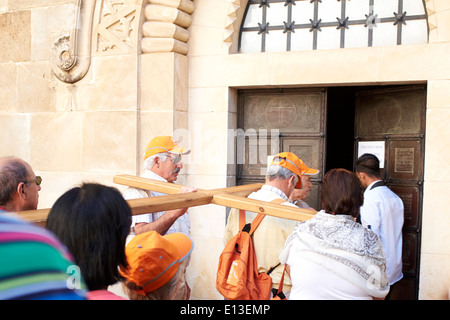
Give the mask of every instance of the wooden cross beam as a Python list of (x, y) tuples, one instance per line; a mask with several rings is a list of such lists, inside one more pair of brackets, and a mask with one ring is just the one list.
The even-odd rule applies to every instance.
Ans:
[[(162, 182), (129, 175), (115, 175), (112, 182), (119, 184), (141, 189), (155, 191), (168, 194), (164, 196), (127, 200), (134, 215), (164, 211), (210, 204), (220, 205), (268, 215), (281, 218), (299, 221), (309, 220), (316, 214), (315, 210), (298, 208), (246, 198), (251, 192), (259, 190), (263, 185), (262, 183), (207, 190), (198, 188), (198, 192), (177, 194), (183, 186), (166, 182)], [(38, 225), (44, 226), (50, 209), (40, 209), (38, 210), (25, 211), (16, 213), (23, 218)]]
[(215, 204), (255, 212), (286, 219), (301, 221), (307, 220), (313, 217), (316, 212), (315, 210), (298, 208), (246, 198), (251, 192), (259, 190), (263, 184), (261, 183), (208, 190), (200, 189), (195, 193), (177, 194), (182, 186), (171, 183), (157, 181), (129, 175), (116, 175), (113, 180), (115, 183), (141, 189), (155, 191), (168, 194), (164, 196), (131, 200), (128, 200), (134, 214), (138, 214), (156, 212), (196, 206), (208, 204)]

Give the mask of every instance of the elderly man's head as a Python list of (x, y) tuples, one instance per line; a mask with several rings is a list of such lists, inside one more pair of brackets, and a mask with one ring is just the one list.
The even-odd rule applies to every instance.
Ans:
[(29, 210), (36, 210), (38, 205), (39, 195), (38, 193), (41, 189), (40, 184), (42, 180), (41, 177), (37, 177), (31, 167), (26, 161), (13, 157), (0, 158), (0, 206), (6, 210), (11, 212), (15, 212)]
[(299, 189), (302, 188), (302, 177), (305, 175), (309, 176), (318, 174), (319, 170), (310, 168), (300, 159), (295, 154), (288, 152), (283, 152), (275, 155), (268, 169), (266, 176), (266, 184), (271, 184), (281, 189), (289, 197), (295, 188)]
[(183, 168), (181, 155), (177, 154), (165, 153), (157, 153), (145, 159), (144, 164), (144, 170), (150, 170), (157, 174), (169, 182), (173, 182), (177, 180), (178, 175), (179, 171)]
[(180, 156), (189, 154), (192, 150), (183, 148), (177, 144), (177, 142), (170, 136), (157, 136), (151, 140), (146, 149), (144, 159), (144, 170), (150, 170), (169, 182), (173, 182), (177, 180), (178, 174), (183, 167)]

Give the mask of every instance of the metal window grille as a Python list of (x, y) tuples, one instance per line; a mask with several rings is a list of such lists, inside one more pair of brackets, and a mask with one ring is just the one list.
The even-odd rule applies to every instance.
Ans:
[(248, 52), (315, 50), (320, 49), (409, 44), (418, 43), (426, 43), (428, 39), (428, 30), (427, 17), (423, 0), (250, 0), (247, 6), (239, 37), (239, 52)]

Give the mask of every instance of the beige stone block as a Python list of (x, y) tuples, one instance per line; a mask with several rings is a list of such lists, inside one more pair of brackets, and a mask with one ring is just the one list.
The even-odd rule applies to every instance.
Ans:
[(411, 81), (431, 79), (447, 79), (450, 68), (450, 62), (447, 57), (450, 50), (450, 43), (428, 43), (430, 44), (406, 45), (391, 47), (383, 47), (380, 58), (381, 62), (379, 69), (381, 80), (394, 81)]
[(173, 53), (153, 53), (142, 55), (141, 72), (141, 110), (145, 111), (156, 110), (174, 110), (187, 111), (188, 105), (188, 61), (187, 57)]
[(122, 172), (136, 168), (136, 159), (135, 159), (137, 144), (137, 117), (136, 112), (110, 112), (84, 112), (82, 120), (82, 170), (88, 172)]
[(421, 260), (420, 285), (419, 300), (446, 300), (450, 299), (450, 255), (436, 254), (421, 254)]
[(137, 61), (138, 57), (135, 55), (116, 55), (110, 56), (93, 57), (91, 63), (87, 78), (76, 84), (78, 88), (76, 91), (79, 110), (84, 110), (121, 111), (136, 110), (138, 102), (138, 97), (137, 90), (138, 86), (137, 73)]
[(173, 23), (156, 21), (148, 21), (143, 24), (142, 28), (143, 36), (145, 37), (168, 38), (173, 38), (180, 41), (185, 42), (189, 41), (189, 31), (174, 24)]
[(39, 7), (45, 7), (58, 5), (65, 4), (72, 4), (75, 2), (72, 0), (15, 0), (11, 1), (11, 0), (9, 2), (9, 10), (20, 10)]
[(215, 27), (207, 26), (203, 25), (194, 25), (190, 28), (191, 36), (189, 41), (190, 55), (205, 55), (224, 54), (228, 54), (228, 45), (224, 41), (225, 37), (224, 35), (225, 31), (224, 31), (223, 27)]
[(0, 13), (2, 13), (8, 11), (8, 1), (10, 0), (0, 0)]
[(189, 112), (224, 112), (228, 111), (229, 88), (225, 87), (213, 87), (211, 88), (192, 88), (189, 92)]
[(0, 63), (0, 90), (1, 112), (13, 112), (17, 111), (17, 71), (16, 64), (10, 62), (8, 63)]
[(174, 93), (174, 109), (180, 111), (188, 111), (188, 106), (189, 74), (189, 61), (187, 57), (179, 54), (175, 54), (174, 57)]
[(225, 20), (227, 15), (230, 11), (229, 8), (231, 4), (231, 1), (223, 1), (199, 0), (195, 0), (195, 5), (196, 5), (193, 24), (194, 25), (210, 26), (219, 28), (224, 27), (223, 24)]
[(30, 148), (31, 158), (34, 164), (39, 170), (50, 171), (81, 171), (81, 152), (82, 138), (81, 117), (79, 113), (74, 112), (72, 113), (40, 113), (31, 115), (30, 128)]
[(217, 292), (215, 283), (218, 263), (220, 254), (224, 247), (222, 239), (215, 238), (193, 237), (194, 247), (191, 257), (190, 265), (187, 270), (187, 280), (191, 288), (191, 299), (212, 299), (221, 300), (224, 298)]
[(39, 198), (38, 209), (51, 208), (57, 199), (70, 189), (77, 186), (81, 184), (82, 182), (81, 176), (79, 172), (61, 171), (59, 172), (42, 170), (38, 167), (33, 167), (36, 174), (41, 176), (43, 180), (41, 186), (41, 190), (39, 193)]
[(227, 147), (229, 142), (228, 138), (228, 113), (224, 112), (215, 112), (213, 113), (196, 113), (190, 115), (189, 130), (191, 138), (191, 148), (192, 150), (189, 161), (189, 174), (227, 175), (227, 163), (232, 160), (228, 158)]
[(193, 13), (195, 7), (193, 1), (189, 0), (149, 0), (149, 3), (154, 4), (155, 4), (177, 8), (185, 12), (190, 14)]
[(226, 207), (214, 205), (206, 205), (197, 207), (193, 207), (189, 208), (189, 210), (191, 221), (191, 235), (194, 236), (204, 237), (217, 238), (221, 239), (223, 235), (223, 230), (225, 225), (225, 221)]
[(427, 108), (450, 108), (450, 80), (430, 80), (427, 84)]
[(450, 188), (450, 181), (440, 182), (430, 182), (426, 180), (424, 186), (423, 212), (422, 223), (422, 245), (421, 247), (422, 253), (439, 254), (445, 254), (450, 255), (450, 219), (448, 219), (450, 212), (447, 202), (447, 197), (438, 196)]
[(29, 61), (31, 54), (31, 24), (30, 11), (12, 11), (6, 13), (0, 14), (0, 63), (9, 61), (20, 62)]
[(446, 42), (450, 41), (450, 8), (440, 11), (436, 12), (435, 15), (436, 22), (438, 27), (437, 32), (437, 41), (442, 42)]
[(30, 157), (30, 116), (27, 114), (6, 114), (0, 113), (0, 140), (2, 143), (0, 150), (0, 156), (15, 156), (28, 161)]
[(144, 111), (140, 113), (140, 134), (142, 143), (140, 144), (141, 148), (141, 154), (138, 156), (143, 156), (145, 148), (150, 141), (152, 139), (156, 136), (163, 135), (172, 135), (174, 130), (174, 116), (173, 111), (166, 110), (168, 111)]
[(55, 111), (55, 106), (51, 89), (50, 84), (51, 83), (50, 66), (48, 62), (32, 62), (30, 63), (22, 63), (18, 64), (17, 69), (18, 70), (17, 75), (18, 82), (17, 93), (18, 104), (17, 108), (18, 112), (50, 112)]
[(141, 110), (145, 111), (156, 110), (173, 110), (174, 90), (174, 53), (153, 53), (151, 54), (145, 54), (141, 56)]
[(267, 53), (258, 53), (254, 54), (219, 55), (209, 56), (194, 56), (190, 57), (190, 88), (203, 87), (221, 87), (225, 86), (266, 85), (270, 83), (270, 71), (268, 68)]
[(175, 111), (174, 114), (174, 131), (178, 131), (179, 130), (183, 132), (187, 130), (188, 130), (188, 123), (189, 121), (188, 112), (180, 111)]
[(272, 53), (268, 54), (268, 67), (271, 77), (270, 82), (274, 85), (289, 85), (315, 83), (341, 83), (376, 82), (379, 78), (379, 60), (381, 48), (350, 48), (345, 50), (339, 49), (310, 51), (279, 53)]
[(41, 176), (43, 180), (41, 187), (42, 188), (39, 194), (39, 204), (38, 208), (51, 208), (56, 200), (66, 192), (71, 189), (79, 186), (83, 183), (97, 183), (113, 187), (122, 192), (126, 187), (119, 185), (113, 183), (113, 176), (116, 174), (120, 174), (125, 173), (130, 174), (130, 172), (104, 173), (91, 173), (68, 171), (44, 171), (35, 169), (36, 174)]
[(450, 181), (450, 168), (447, 164), (450, 163), (450, 149), (448, 146), (448, 139), (443, 137), (450, 137), (450, 128), (447, 123), (450, 123), (450, 108), (434, 108), (427, 110), (426, 121), (426, 129), (427, 127), (425, 146), (425, 181), (429, 182), (446, 181)]
[(441, 11), (450, 10), (450, 2), (446, 0), (433, 0), (434, 7), (436, 11)]
[(188, 46), (186, 43), (173, 38), (164, 38), (148, 37), (144, 37), (141, 42), (141, 48), (143, 53), (161, 53), (172, 52), (184, 55), (187, 55), (188, 51)]
[(148, 4), (145, 8), (144, 14), (146, 19), (150, 21), (159, 21), (170, 22), (175, 24), (181, 27), (186, 28), (190, 26), (192, 22), (192, 18), (189, 14), (177, 9), (177, 8), (154, 4)]
[(42, 60), (47, 60), (51, 59), (52, 49), (55, 41), (62, 35), (66, 33), (70, 34), (75, 27), (76, 23), (76, 18), (77, 8), (72, 0), (70, 3), (41, 7), (37, 7), (31, 10), (31, 61)]

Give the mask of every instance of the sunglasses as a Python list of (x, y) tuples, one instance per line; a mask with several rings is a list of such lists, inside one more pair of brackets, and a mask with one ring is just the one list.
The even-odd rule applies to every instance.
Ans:
[(174, 156), (170, 155), (168, 155), (166, 156), (171, 158), (173, 163), (175, 164), (179, 163), (182, 159), (181, 155)]
[(36, 176), (36, 179), (34, 180), (22, 181), (25, 183), (31, 183), (35, 182), (37, 186), (38, 185), (39, 186), (42, 182), (42, 177), (40, 176)]

